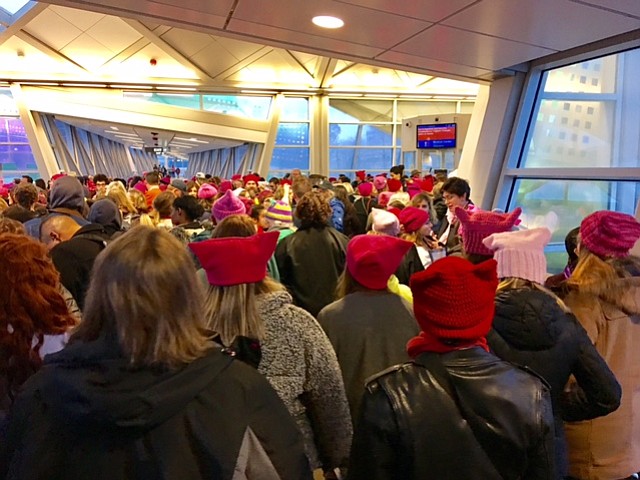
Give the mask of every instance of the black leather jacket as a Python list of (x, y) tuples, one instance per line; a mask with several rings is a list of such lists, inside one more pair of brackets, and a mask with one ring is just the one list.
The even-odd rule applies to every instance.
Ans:
[(359, 420), (355, 432), (349, 471), (349, 480), (476, 479), (555, 479), (553, 443), (554, 429), (549, 389), (544, 381), (501, 360), (479, 347), (442, 354), (440, 358), (458, 398), (453, 399), (435, 375), (425, 367), (425, 354), (419, 355), (415, 361), (390, 368), (368, 382), (364, 396)]

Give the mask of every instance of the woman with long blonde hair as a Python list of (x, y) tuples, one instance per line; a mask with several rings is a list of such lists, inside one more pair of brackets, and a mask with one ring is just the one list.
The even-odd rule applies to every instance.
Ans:
[(285, 480), (312, 479), (300, 436), (288, 412), (266, 380), (254, 370), (228, 356), (211, 340), (201, 313), (202, 292), (186, 249), (167, 232), (139, 225), (112, 242), (97, 258), (85, 305), (84, 319), (63, 351), (46, 357), (43, 368), (25, 384), (25, 394), (16, 403), (6, 430), (0, 433), (0, 478), (121, 479), (254, 479)]
[(640, 258), (630, 254), (630, 250), (640, 237), (640, 224), (630, 215), (609, 211), (598, 211), (582, 219), (580, 227), (578, 250), (578, 262), (571, 276), (567, 281), (568, 293), (564, 299), (587, 332), (592, 342), (616, 376), (622, 387), (623, 394), (620, 408), (608, 416), (585, 422), (570, 423), (566, 425), (570, 465), (569, 476), (583, 479), (608, 478), (626, 478), (640, 471), (640, 344)]
[(260, 348), (260, 355), (252, 355), (250, 361), (270, 382), (284, 402), (303, 434), (307, 455), (313, 468), (321, 468), (326, 472), (346, 466), (351, 441), (352, 427), (343, 382), (335, 354), (328, 339), (314, 318), (304, 310), (293, 305), (291, 296), (282, 285), (266, 276), (266, 266), (276, 247), (278, 232), (256, 234), (256, 226), (247, 215), (231, 215), (220, 222), (214, 231), (212, 239), (188, 245), (198, 258), (206, 273), (208, 284), (204, 311), (209, 327), (218, 334), (223, 344), (246, 358), (245, 337), (250, 339), (249, 350)]

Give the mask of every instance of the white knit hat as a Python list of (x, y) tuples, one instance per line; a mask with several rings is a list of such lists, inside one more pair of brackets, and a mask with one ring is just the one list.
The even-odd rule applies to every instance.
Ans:
[(546, 269), (547, 265), (544, 250), (551, 237), (550, 229), (543, 227), (527, 230), (511, 231), (492, 234), (483, 240), (483, 244), (489, 249), (494, 251), (494, 258), (497, 262), (497, 272), (499, 278), (515, 277), (543, 284), (548, 275)]

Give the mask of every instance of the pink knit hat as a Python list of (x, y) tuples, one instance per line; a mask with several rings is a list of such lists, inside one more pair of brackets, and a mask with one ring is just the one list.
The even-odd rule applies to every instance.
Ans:
[(520, 207), (516, 208), (510, 214), (484, 211), (477, 209), (472, 213), (459, 207), (455, 211), (457, 219), (462, 223), (459, 232), (461, 236), (465, 253), (470, 254), (478, 254), (490, 256), (494, 253), (482, 243), (483, 239), (494, 233), (505, 232), (511, 230), (516, 223), (522, 211)]
[(346, 254), (346, 268), (356, 281), (367, 288), (375, 290), (386, 290), (389, 278), (396, 271), (404, 256), (413, 244), (403, 240), (389, 236), (363, 235), (357, 235), (349, 241)]
[(483, 240), (484, 245), (493, 252), (494, 258), (497, 262), (497, 271), (499, 279), (513, 277), (532, 281), (543, 285), (547, 277), (547, 264), (543, 249), (548, 243), (551, 237), (550, 229), (544, 227), (527, 230), (512, 231), (493, 234)]
[(378, 196), (378, 204), (383, 207), (387, 206), (391, 197), (393, 196), (393, 192), (386, 191), (382, 191)]
[(404, 208), (399, 215), (399, 219), (402, 226), (403, 226), (406, 233), (410, 233), (418, 231), (419, 229), (429, 221), (429, 213), (425, 210), (415, 207), (410, 206)]
[(589, 250), (595, 254), (602, 257), (625, 257), (629, 255), (629, 251), (640, 237), (640, 223), (631, 215), (610, 211), (602, 210), (593, 213), (584, 218), (580, 226), (581, 243)]
[(369, 182), (363, 182), (358, 185), (357, 189), (359, 194), (364, 197), (367, 197), (371, 195), (373, 189), (373, 185)]
[(212, 214), (218, 223), (230, 215), (246, 214), (246, 208), (244, 203), (237, 197), (233, 194), (231, 190), (227, 190), (224, 195), (217, 200), (212, 207)]
[(380, 175), (375, 177), (373, 181), (373, 185), (376, 189), (379, 192), (383, 190), (386, 187), (387, 183), (387, 179), (383, 176)]
[(372, 208), (371, 214), (372, 224), (372, 229), (374, 232), (396, 237), (400, 232), (400, 224), (397, 216), (390, 212), (383, 209)]
[(216, 196), (218, 192), (214, 186), (208, 183), (203, 183), (200, 187), (197, 193), (197, 197), (200, 199), (207, 199), (212, 198)]

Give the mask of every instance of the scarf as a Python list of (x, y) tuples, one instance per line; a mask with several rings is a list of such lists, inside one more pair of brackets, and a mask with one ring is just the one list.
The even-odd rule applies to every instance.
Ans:
[(437, 338), (428, 332), (421, 331), (419, 335), (410, 339), (407, 345), (407, 351), (410, 357), (414, 358), (425, 352), (446, 353), (457, 350), (478, 346), (489, 352), (489, 348), (485, 337), (481, 337), (477, 339), (467, 340), (453, 340)]

